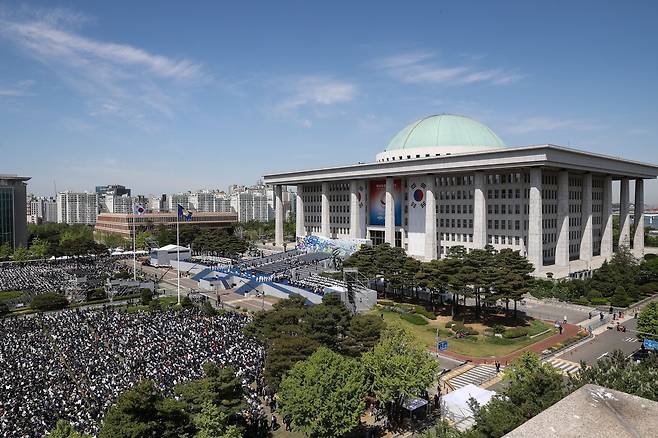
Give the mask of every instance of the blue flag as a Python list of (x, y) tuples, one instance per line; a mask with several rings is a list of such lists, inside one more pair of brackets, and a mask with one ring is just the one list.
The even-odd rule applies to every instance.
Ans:
[(178, 217), (179, 219), (183, 219), (183, 217), (186, 221), (190, 221), (192, 217), (192, 212), (186, 208), (179, 204), (177, 204), (178, 210)]

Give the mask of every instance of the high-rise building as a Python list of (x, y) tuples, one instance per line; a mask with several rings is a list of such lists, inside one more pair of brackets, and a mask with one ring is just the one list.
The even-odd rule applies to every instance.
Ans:
[(175, 193), (167, 195), (167, 210), (171, 212), (177, 212), (177, 205), (180, 204), (184, 208), (190, 208), (189, 199), (189, 193)]
[(102, 196), (110, 194), (118, 196), (131, 196), (131, 189), (127, 188), (122, 185), (106, 185), (102, 186), (95, 186), (95, 193), (99, 196), (99, 200)]
[(231, 200), (230, 196), (223, 192), (218, 192), (220, 193), (215, 193), (213, 200), (213, 212), (219, 212), (226, 213), (235, 212), (231, 205)]
[(95, 193), (81, 192), (72, 192), (66, 191), (57, 194), (57, 222), (60, 223), (94, 225), (98, 212), (98, 195)]
[(16, 249), (20, 246), (27, 247), (27, 220), (26, 183), (31, 177), (22, 177), (15, 175), (4, 175), (0, 174), (0, 246), (8, 242), (12, 249)]
[(27, 200), (27, 215), (33, 219), (31, 221), (28, 217), (28, 221), (33, 223), (50, 222), (57, 222), (57, 204), (55, 199), (51, 197), (36, 197), (32, 195), (28, 195)]
[(148, 210), (153, 213), (164, 212), (168, 211), (167, 204), (167, 194), (163, 194), (159, 196), (150, 196), (148, 199)]
[(215, 193), (208, 191), (200, 191), (198, 192), (193, 192), (188, 195), (188, 199), (189, 207), (194, 210), (202, 212), (214, 212), (214, 199)]
[(101, 200), (101, 211), (111, 213), (124, 213), (122, 214), (132, 213), (132, 207), (134, 202), (133, 198), (127, 195), (118, 196), (111, 194), (105, 194)]

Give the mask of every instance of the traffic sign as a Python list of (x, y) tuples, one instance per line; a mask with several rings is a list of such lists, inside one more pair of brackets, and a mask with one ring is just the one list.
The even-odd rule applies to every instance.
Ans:
[(438, 342), (438, 349), (439, 351), (443, 351), (447, 350), (448, 346), (448, 341), (442, 341)]
[(644, 339), (644, 340), (643, 344), (646, 349), (651, 349), (658, 350), (658, 341), (648, 339)]

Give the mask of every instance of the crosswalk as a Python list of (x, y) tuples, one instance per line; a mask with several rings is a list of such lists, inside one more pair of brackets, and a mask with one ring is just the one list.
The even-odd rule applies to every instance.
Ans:
[(547, 361), (551, 366), (559, 371), (565, 375), (572, 374), (580, 370), (581, 366), (577, 363), (561, 359), (556, 358), (552, 358)]
[(625, 342), (629, 342), (631, 343), (638, 342), (637, 337), (633, 336), (634, 337), (628, 337), (624, 339)]
[(468, 384), (472, 384), (478, 386), (496, 377), (497, 374), (494, 366), (482, 365), (478, 365), (471, 368), (465, 372), (458, 375), (448, 381), (451, 386), (456, 389), (466, 386)]

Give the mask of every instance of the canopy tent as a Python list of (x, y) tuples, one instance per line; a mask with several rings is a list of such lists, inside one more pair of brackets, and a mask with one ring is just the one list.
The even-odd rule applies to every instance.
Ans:
[(473, 423), (473, 412), (468, 403), (471, 398), (475, 399), (480, 406), (486, 405), (496, 393), (479, 387), (472, 384), (468, 384), (454, 391), (453, 391), (442, 397), (442, 405), (443, 415), (454, 422), (458, 429), (463, 431), (469, 429)]

